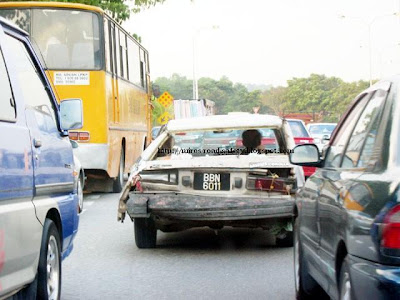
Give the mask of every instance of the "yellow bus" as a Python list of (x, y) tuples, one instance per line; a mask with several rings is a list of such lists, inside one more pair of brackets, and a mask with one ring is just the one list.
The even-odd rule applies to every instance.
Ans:
[(100, 8), (81, 4), (50, 2), (2, 2), (0, 6), (0, 15), (12, 21), (29, 33), (36, 48), (40, 51), (48, 76), (60, 99), (79, 98), (83, 100), (84, 124), (82, 130), (70, 132), (70, 138), (79, 142), (76, 154), (85, 170), (88, 180), (88, 184), (93, 189), (95, 185), (103, 189), (108, 186), (109, 191), (120, 192), (123, 186), (124, 174), (128, 174), (129, 168), (140, 155), (150, 137), (151, 124), (150, 85), (148, 52), (126, 31)]

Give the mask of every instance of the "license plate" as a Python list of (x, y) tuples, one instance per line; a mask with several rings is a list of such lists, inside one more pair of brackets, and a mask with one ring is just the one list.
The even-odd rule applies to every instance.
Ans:
[(230, 190), (230, 174), (228, 173), (194, 173), (194, 189), (197, 190), (220, 191), (221, 190)]

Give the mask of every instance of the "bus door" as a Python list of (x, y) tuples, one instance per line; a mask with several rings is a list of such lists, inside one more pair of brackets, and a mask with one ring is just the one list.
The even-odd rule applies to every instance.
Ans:
[(113, 75), (112, 80), (112, 85), (113, 107), (113, 114), (114, 120), (113, 118), (114, 123), (119, 123), (120, 119), (119, 93), (118, 84), (119, 64), (119, 37), (119, 33), (118, 29), (113, 22), (109, 21), (110, 27), (110, 40), (111, 50), (112, 72)]

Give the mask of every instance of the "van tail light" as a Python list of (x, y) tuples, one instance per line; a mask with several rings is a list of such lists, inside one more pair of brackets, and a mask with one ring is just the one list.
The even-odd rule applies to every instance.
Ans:
[(263, 177), (249, 177), (247, 183), (247, 189), (252, 190), (275, 192), (281, 193), (289, 195), (295, 193), (296, 186), (296, 182), (294, 180), (286, 178)]
[(88, 142), (90, 139), (90, 133), (88, 132), (78, 132), (70, 131), (69, 133), (69, 137), (71, 140), (84, 142)]
[(381, 241), (381, 245), (383, 253), (387, 255), (394, 256), (400, 256), (400, 205), (397, 205), (388, 212), (384, 218), (382, 232)]

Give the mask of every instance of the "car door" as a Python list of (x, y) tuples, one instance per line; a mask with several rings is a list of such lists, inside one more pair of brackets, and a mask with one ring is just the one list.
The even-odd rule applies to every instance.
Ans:
[[(25, 105), (25, 113), (30, 131), (33, 154), (34, 186), (35, 187), (34, 200), (37, 215), (40, 220), (44, 219), (47, 212), (53, 207), (58, 207), (60, 211), (62, 220), (74, 220), (76, 212), (69, 204), (68, 195), (72, 194), (74, 188), (73, 165), (73, 156), (72, 147), (68, 139), (61, 135), (56, 122), (56, 114), (58, 110), (50, 91), (50, 87), (45, 84), (45, 78), (40, 68), (37, 64), (37, 60), (32, 57), (32, 49), (22, 40), (6, 35), (5, 39), (15, 58), (14, 65)], [(64, 227), (63, 236), (72, 236), (72, 232), (66, 232)], [(69, 243), (64, 243), (64, 249)]]
[(18, 86), (15, 80), (15, 74), (10, 50), (5, 42), (5, 35), (0, 25), (0, 299), (2, 294), (9, 292), (34, 279), (40, 246), (42, 227), (36, 216), (34, 206), (32, 202), (33, 194), (33, 179), (32, 152), (29, 131), (27, 127)]
[[(323, 263), (322, 267), (329, 284), (336, 287), (336, 283), (335, 268), (335, 260), (338, 242), (345, 239), (345, 234), (347, 218), (345, 211), (345, 201), (349, 201), (349, 192), (354, 184), (356, 179), (364, 172), (368, 158), (367, 152), (362, 150), (372, 147), (375, 139), (367, 139), (370, 135), (375, 136), (379, 126), (381, 113), (387, 94), (388, 90), (380, 90), (376, 91), (370, 91), (361, 101), (360, 105), (364, 106), (355, 126), (349, 126), (350, 129), (354, 127), (344, 149), (339, 167), (326, 168), (323, 172), (324, 180), (324, 184), (318, 202), (318, 220), (320, 228), (320, 241), (319, 239), (320, 248), (319, 255)], [(360, 196), (363, 194), (359, 186), (352, 192), (356, 192), (355, 197)], [(357, 207), (353, 204), (353, 208), (363, 210), (359, 202)]]
[(321, 224), (320, 219), (320, 215), (324, 210), (319, 209), (319, 205), (323, 204), (327, 196), (332, 193), (331, 188), (327, 188), (327, 184), (335, 182), (339, 180), (340, 176), (338, 172), (341, 162), (341, 158), (347, 142), (356, 123), (367, 100), (365, 96), (357, 101), (349, 111), (345, 118), (339, 126), (335, 137), (332, 139), (331, 144), (326, 154), (324, 165), (322, 168), (318, 168), (314, 174), (306, 182), (303, 188), (299, 194), (299, 199), (301, 202), (301, 238), (306, 246), (304, 251), (307, 256), (310, 263), (310, 273), (316, 278), (318, 278), (319, 282), (322, 286), (327, 286), (328, 282), (323, 274), (325, 268), (322, 266), (325, 264), (318, 253), (320, 246)]

